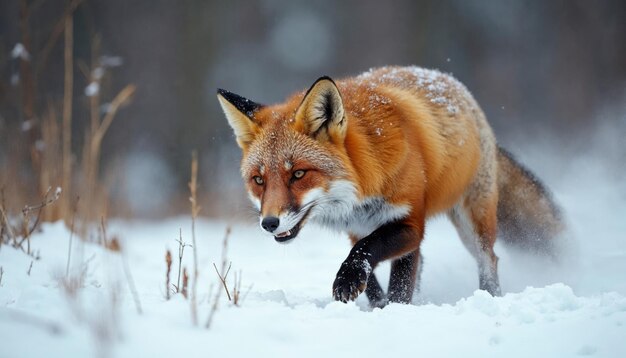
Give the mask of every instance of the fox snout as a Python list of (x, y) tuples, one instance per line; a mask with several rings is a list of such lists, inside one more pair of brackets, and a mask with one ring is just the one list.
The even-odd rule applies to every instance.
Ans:
[(265, 230), (270, 233), (272, 233), (279, 227), (280, 223), (280, 221), (278, 217), (272, 216), (267, 216), (269, 217), (264, 217), (261, 221), (261, 227)]
[(261, 215), (260, 220), (260, 225), (263, 230), (271, 234), (278, 243), (285, 243), (289, 242), (297, 236), (305, 220), (306, 215), (302, 215), (299, 211), (289, 211), (278, 216), (270, 214), (266, 216)]

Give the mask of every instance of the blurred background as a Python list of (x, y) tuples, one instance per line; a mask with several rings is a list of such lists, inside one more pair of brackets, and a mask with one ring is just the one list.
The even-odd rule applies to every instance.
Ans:
[[(94, 216), (153, 218), (189, 212), (188, 187), (192, 149), (199, 153), (199, 192), (203, 215), (217, 217), (249, 215), (239, 171), (240, 153), (216, 99), (216, 87), (224, 88), (261, 103), (277, 103), (295, 90), (305, 89), (321, 75), (352, 76), (375, 66), (414, 64), (451, 73), (468, 86), (485, 111), (501, 144), (517, 154), (547, 149), (567, 159), (598, 149), (616, 169), (610, 175), (626, 175), (623, 164), (626, 160), (626, 1), (618, 0), (491, 1), (487, 0), (394, 1), (362, 0), (336, 1), (272, 0), (244, 1), (84, 0), (4, 0), (0, 2), (0, 184), (7, 207), (15, 211), (27, 203), (37, 202), (49, 186), (63, 186), (65, 200), (50, 219), (66, 217), (78, 203), (98, 208)], [(535, 167), (550, 166), (554, 170), (568, 161), (544, 163), (535, 159)]]

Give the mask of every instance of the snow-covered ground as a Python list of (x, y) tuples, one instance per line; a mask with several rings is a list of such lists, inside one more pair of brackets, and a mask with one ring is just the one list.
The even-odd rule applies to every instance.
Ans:
[[(165, 251), (169, 248), (174, 256), (172, 282), (176, 282), (179, 227), (185, 242), (191, 242), (189, 217), (181, 217), (158, 222), (111, 222), (108, 235), (122, 238), (123, 251), (137, 288), (143, 314), (138, 314), (124, 274), (122, 256), (74, 239), (71, 273), (85, 272), (84, 285), (72, 295), (60, 285), (65, 275), (69, 232), (61, 223), (43, 225), (43, 231), (32, 238), (32, 245), (42, 258), (36, 261), (6, 245), (0, 248), (0, 263), (3, 273), (0, 289), (0, 357), (170, 356), (193, 357), (256, 357), (283, 356), (314, 357), (355, 356), (368, 357), (392, 355), (474, 357), (567, 357), (571, 356), (626, 357), (626, 186), (618, 175), (607, 175), (601, 166), (589, 164), (583, 170), (574, 165), (549, 182), (568, 216), (576, 254), (559, 266), (508, 252), (501, 246), (496, 247), (500, 258), (500, 277), (504, 296), (496, 298), (476, 289), (478, 282), (475, 264), (443, 217), (430, 222), (422, 251), (425, 259), (421, 288), (414, 305), (393, 304), (383, 309), (370, 310), (363, 296), (355, 303), (344, 304), (331, 301), (331, 286), (337, 270), (350, 249), (346, 237), (308, 226), (291, 245), (280, 245), (260, 231), (251, 218), (248, 224), (234, 222), (226, 253), (233, 266), (227, 280), (232, 287), (235, 271), (242, 276), (243, 303), (236, 307), (222, 294), (209, 331), (204, 328), (216, 290), (221, 289), (212, 263), (221, 264), (222, 240), (228, 222), (201, 220), (196, 229), (200, 276), (198, 288), (199, 327), (192, 326), (189, 302), (180, 295), (165, 300)], [(183, 265), (192, 270), (192, 250), (185, 249)], [(377, 268), (378, 278), (385, 284), (388, 265)]]

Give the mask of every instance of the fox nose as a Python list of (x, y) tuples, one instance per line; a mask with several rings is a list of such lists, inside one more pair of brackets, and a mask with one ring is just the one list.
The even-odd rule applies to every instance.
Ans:
[(279, 218), (271, 216), (263, 218), (263, 219), (261, 223), (262, 228), (270, 233), (274, 231), (278, 228), (279, 224)]

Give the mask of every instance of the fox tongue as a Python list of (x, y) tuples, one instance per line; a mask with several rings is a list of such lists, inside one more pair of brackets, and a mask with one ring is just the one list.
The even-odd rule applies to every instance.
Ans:
[(277, 234), (276, 237), (280, 238), (285, 237), (291, 235), (291, 230), (289, 230), (285, 232), (280, 234)]

